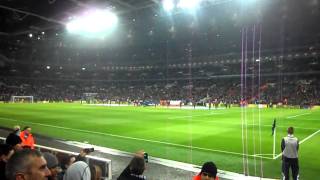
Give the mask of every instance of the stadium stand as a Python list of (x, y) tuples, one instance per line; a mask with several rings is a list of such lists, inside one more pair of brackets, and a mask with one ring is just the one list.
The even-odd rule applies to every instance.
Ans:
[[(78, 78), (70, 74), (73, 70), (60, 71), (57, 67), (52, 67), (51, 74), (44, 72), (35, 75), (31, 72), (29, 73), (20, 68), (16, 70), (25, 74), (18, 74), (9, 75), (11, 71), (7, 71), (7, 77), (0, 79), (0, 90), (1, 94), (0, 101), (10, 101), (11, 96), (34, 96), (35, 101), (78, 101), (82, 99), (84, 93), (89, 92), (97, 93), (97, 99), (101, 102), (105, 100), (130, 101), (139, 100), (151, 100), (158, 101), (164, 99), (170, 99), (189, 100), (189, 90), (191, 90), (192, 96), (198, 101), (206, 97), (217, 98), (221, 101), (230, 101), (238, 104), (240, 100), (240, 85), (239, 81), (240, 75), (239, 62), (208, 66), (202, 62), (200, 67), (196, 64), (191, 66), (192, 75), (188, 73), (188, 66), (183, 63), (181, 68), (169, 68), (167, 73), (164, 72), (167, 67), (160, 67), (156, 69), (143, 69), (147, 66), (143, 66), (138, 70), (114, 70), (106, 71), (97, 69), (86, 72), (78, 72)], [(309, 104), (310, 105), (319, 104), (319, 84), (316, 82), (318, 73), (319, 65), (312, 60), (307, 61), (299, 58), (293, 60), (286, 60), (290, 62), (284, 66), (281, 73), (278, 72), (279, 66), (276, 62), (266, 63), (270, 68), (263, 67), (261, 87), (257, 87), (257, 82), (253, 85), (256, 91), (261, 90), (261, 100), (265, 103), (272, 101), (275, 103), (283, 102), (286, 98), (288, 104), (295, 105)], [(251, 89), (248, 89), (246, 100), (254, 103), (256, 94), (252, 94)], [(249, 75), (248, 80), (248, 87), (251, 87), (251, 78)], [(109, 80), (103, 79), (103, 77), (113, 77)], [(192, 87), (189, 86), (191, 81)]]
[[(208, 108), (254, 105), (260, 108), (261, 104), (267, 107), (282, 107), (308, 109), (320, 104), (320, 36), (319, 31), (320, 3), (315, 0), (306, 2), (297, 0), (287, 1), (252, 2), (247, 4), (227, 0), (203, 2), (196, 13), (183, 12), (182, 3), (197, 1), (174, 0), (178, 10), (168, 15), (160, 0), (108, 0), (108, 9), (115, 10), (122, 22), (113, 38), (84, 39), (72, 36), (68, 31), (66, 19), (73, 19), (75, 11), (82, 11), (92, 3), (76, 0), (62, 1), (50, 0), (39, 3), (32, 1), (18, 2), (14, 0), (0, 2), (1, 15), (0, 37), (0, 103), (86, 103), (90, 104), (144, 106), (154, 105), (182, 107), (181, 106)], [(163, 179), (190, 179), (201, 170), (193, 165), (151, 157), (150, 169), (146, 169), (144, 173), (149, 177), (159, 177)], [(100, 176), (99, 167), (101, 168), (101, 177), (107, 179), (116, 179), (134, 155), (116, 151), (116, 157), (100, 152), (87, 157), (86, 163), (97, 165), (94, 169), (95, 175)], [(60, 162), (64, 162), (63, 170), (64, 174), (78, 153), (78, 148), (84, 145), (78, 142), (62, 142), (39, 136), (40, 141), (36, 146), (37, 150), (53, 152)], [(219, 179), (241, 179), (247, 173), (243, 164), (243, 175), (218, 170)], [(10, 143), (20, 148), (20, 141), (12, 131)], [(91, 2), (99, 7), (105, 6), (106, 1), (97, 0)], [(1, 122), (7, 123), (11, 108)], [(6, 130), (0, 129), (0, 133), (4, 138), (8, 134)], [(242, 144), (244, 148), (243, 122), (242, 118)], [(260, 176), (264, 176), (262, 168)], [(16, 119), (24, 118), (17, 115)], [(244, 177), (254, 179), (259, 177)]]

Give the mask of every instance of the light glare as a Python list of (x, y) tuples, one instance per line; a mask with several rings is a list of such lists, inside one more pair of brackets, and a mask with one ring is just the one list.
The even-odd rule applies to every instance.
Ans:
[(167, 11), (172, 11), (173, 10), (175, 5), (174, 4), (173, 0), (163, 0), (163, 4), (162, 2), (164, 10)]
[(197, 8), (200, 4), (201, 0), (180, 0), (177, 5), (179, 8), (186, 9), (193, 9)]
[(107, 10), (95, 10), (84, 14), (86, 15), (76, 18), (72, 19), (67, 25), (66, 27), (69, 32), (74, 33), (94, 34), (99, 33), (105, 33), (111, 30), (115, 27), (118, 22), (118, 20), (117, 16), (113, 13)]

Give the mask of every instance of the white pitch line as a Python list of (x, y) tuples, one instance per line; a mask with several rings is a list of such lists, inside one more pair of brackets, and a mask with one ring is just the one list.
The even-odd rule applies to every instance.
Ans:
[(320, 121), (320, 119), (303, 119), (303, 121)]
[[(317, 130), (320, 128), (312, 128), (298, 127), (293, 127), (296, 129), (312, 130)], [(259, 126), (268, 127), (272, 127), (272, 125), (261, 125)], [(288, 128), (288, 126), (278, 126), (276, 127), (283, 128)], [(253, 125), (258, 126), (258, 124), (257, 124), (247, 124), (250, 126), (255, 126)]]
[(312, 113), (304, 113), (302, 114), (295, 115), (293, 116), (288, 116), (287, 119), (294, 118), (300, 116), (311, 114)]
[[(216, 120), (202, 120), (196, 119), (198, 120), (191, 120), (194, 122), (199, 122), (212, 123), (217, 124), (217, 123), (221, 124), (236, 125), (241, 125), (241, 123), (237, 123), (222, 121), (214, 119)], [(190, 118), (194, 116), (179, 116), (177, 117), (172, 117), (167, 119), (175, 119)], [(299, 127), (295, 127), (296, 129), (313, 130), (317, 130), (320, 128), (313, 128)], [(257, 126), (260, 124), (248, 124), (248, 126)], [(261, 125), (259, 126), (268, 127), (272, 127), (272, 125)], [(286, 126), (278, 126), (276, 127), (283, 128), (289, 128)], [(200, 115), (203, 116), (208, 116), (211, 114), (206, 114), (208, 115)], [(219, 114), (226, 114), (224, 113), (216, 113)]]
[(11, 121), (20, 122), (37, 125), (42, 126), (51, 127), (59, 129), (69, 130), (88, 133), (94, 134), (105, 135), (113, 137), (135, 140), (147, 142), (162, 144), (167, 145), (179, 147), (194, 149), (208, 151), (213, 152), (217, 152), (221, 153), (237, 155), (241, 156), (245, 155), (251, 157), (258, 157), (266, 159), (271, 159), (273, 158), (259, 156), (255, 155), (246, 154), (228, 151), (219, 150), (203, 148), (194, 146), (190, 146), (179, 144), (172, 143), (154, 140), (151, 140), (139, 138), (118, 135), (107, 133), (98, 132), (85, 130), (70, 128), (58, 126), (51, 125), (39, 123), (35, 123), (26, 121), (18, 120), (7, 118), (0, 117), (0, 119)]
[(174, 119), (189, 118), (196, 117), (207, 116), (216, 115), (223, 114), (225, 113), (209, 113), (211, 114), (200, 115), (196, 115), (182, 116), (170, 117), (167, 119)]
[(260, 156), (266, 155), (267, 156), (272, 156), (274, 154), (254, 154)]
[[(300, 140), (299, 145), (301, 145), (301, 144), (315, 135), (320, 132), (320, 129), (317, 131), (305, 138), (301, 141)], [(282, 154), (281, 152), (280, 154), (279, 154), (273, 158), (275, 159), (279, 158)]]
[(307, 137), (298, 143), (301, 144), (315, 135), (320, 132), (320, 128), (319, 130), (312, 134)]

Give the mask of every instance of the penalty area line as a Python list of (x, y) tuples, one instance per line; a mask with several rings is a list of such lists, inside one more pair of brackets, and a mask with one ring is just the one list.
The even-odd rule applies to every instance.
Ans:
[[(320, 132), (320, 129), (318, 130), (312, 134), (305, 138), (301, 141), (299, 142), (299, 146), (300, 145), (309, 139), (314, 136), (318, 133)], [(279, 153), (278, 155), (273, 158), (274, 159), (275, 159), (279, 158), (282, 154), (283, 153)]]
[(272, 159), (272, 158), (255, 155), (245, 154), (236, 152), (220, 150), (204, 148), (179, 144), (167, 142), (159, 141), (155, 140), (151, 140), (139, 138), (132, 137), (126, 136), (118, 135), (107, 133), (98, 132), (86, 130), (78, 129), (71, 128), (58, 126), (31, 122), (20, 120), (13, 119), (0, 117), (0, 119), (5, 120), (17, 122), (21, 122), (30, 124), (42, 126), (55, 128), (60, 129), (69, 130), (87, 133), (94, 134), (103, 135), (125, 139), (135, 140), (139, 141), (148, 142), (154, 143), (161, 144), (178, 147), (193, 149), (207, 151), (211, 152), (215, 152), (227, 154), (242, 156), (244, 155), (250, 157), (258, 157), (266, 159)]
[(308, 115), (312, 113), (302, 113), (304, 114), (300, 114), (286, 117), (288, 119), (294, 118), (299, 116)]
[(175, 119), (188, 118), (199, 117), (204, 116), (208, 116), (215, 115), (226, 114), (224, 113), (210, 113), (210, 114), (196, 115), (181, 116), (169, 117), (167, 118), (170, 119)]

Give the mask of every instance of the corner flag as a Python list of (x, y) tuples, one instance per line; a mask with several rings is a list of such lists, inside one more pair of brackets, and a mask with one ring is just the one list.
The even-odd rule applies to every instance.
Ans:
[(274, 133), (276, 126), (276, 119), (274, 119), (272, 127), (272, 135), (273, 137)]
[(274, 119), (272, 127), (272, 131), (273, 141), (273, 158), (275, 158), (275, 148), (276, 134), (276, 119)]

